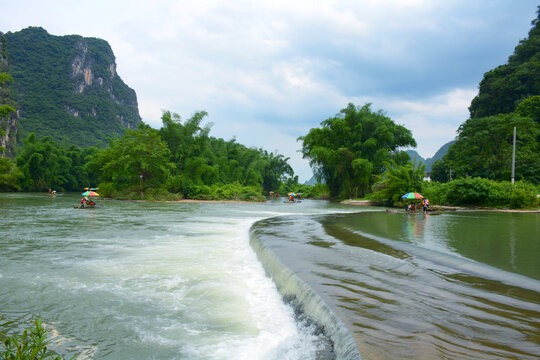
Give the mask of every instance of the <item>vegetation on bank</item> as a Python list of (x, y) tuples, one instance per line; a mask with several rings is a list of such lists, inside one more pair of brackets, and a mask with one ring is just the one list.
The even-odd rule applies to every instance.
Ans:
[[(429, 199), (432, 205), (479, 207), (523, 209), (538, 209), (540, 205), (540, 200), (537, 196), (540, 192), (540, 186), (523, 181), (517, 181), (514, 185), (509, 181), (498, 181), (482, 178), (461, 178), (445, 183), (423, 181), (414, 186), (408, 186), (403, 182), (392, 180), (385, 181), (380, 189), (369, 196), (369, 200), (377, 205), (404, 207), (408, 202), (401, 199), (401, 195), (411, 191), (417, 192)], [(388, 192), (388, 187), (394, 190)]]
[[(236, 200), (259, 201), (272, 192), (285, 195), (289, 192), (301, 192), (306, 197), (339, 199), (367, 197), (380, 204), (400, 205), (402, 194), (413, 191), (422, 193), (434, 204), (529, 208), (539, 207), (540, 161), (540, 78), (537, 74), (540, 62), (540, 10), (528, 38), (520, 42), (507, 64), (485, 74), (479, 93), (470, 106), (471, 117), (458, 128), (456, 140), (443, 158), (432, 163), (431, 183), (424, 182), (425, 166), (410, 162), (408, 154), (401, 149), (417, 146), (410, 130), (395, 123), (381, 111), (372, 111), (370, 103), (360, 106), (349, 104), (337, 114), (299, 138), (304, 158), (308, 159), (320, 184), (316, 186), (300, 185), (287, 159), (282, 155), (238, 144), (234, 139), (227, 141), (209, 136), (211, 124), (204, 124), (207, 113), (201, 110), (185, 121), (179, 115), (166, 111), (162, 117), (162, 127), (158, 130), (141, 123), (136, 130), (126, 130), (121, 137), (110, 139), (108, 145), (100, 149), (93, 147), (81, 148), (31, 134), (24, 141), (14, 161), (0, 157), (0, 191), (47, 191), (50, 187), (60, 191), (80, 191), (83, 187), (99, 186), (102, 196), (129, 199), (177, 200), (184, 198), (210, 200)], [(515, 184), (511, 184), (514, 127), (516, 131)], [(4, 97), (0, 115), (14, 112), (8, 97)], [(4, 73), (0, 78), (0, 85), (11, 83), (13, 79)]]
[[(5, 360), (64, 360), (64, 357), (52, 354), (47, 350), (47, 346), (49, 343), (47, 340), (47, 331), (43, 328), (41, 319), (35, 321), (35, 328), (25, 329), (21, 335), (13, 335), (7, 336), (0, 332), (0, 359)], [(75, 355), (71, 358), (74, 359)]]
[[(137, 130), (126, 130), (124, 137), (110, 140), (108, 148), (81, 148), (56, 142), (50, 137), (38, 138), (33, 134), (27, 137), (14, 162), (7, 158), (0, 158), (0, 191), (46, 191), (51, 188), (60, 191), (80, 191), (84, 187), (98, 185), (103, 197), (121, 199), (176, 200), (184, 199), (213, 200), (262, 201), (271, 192), (285, 195), (289, 192), (301, 192), (303, 197), (340, 199), (367, 196), (377, 204), (403, 206), (401, 195), (412, 191), (421, 193), (430, 199), (432, 204), (527, 208), (539, 207), (538, 171), (535, 165), (539, 159), (538, 144), (539, 126), (529, 118), (511, 114), (497, 117), (506, 121), (474, 119), (474, 131), (469, 131), (471, 119), (461, 126), (457, 141), (444, 159), (449, 162), (452, 156), (471, 158), (464, 165), (488, 170), (473, 172), (455, 171), (456, 180), (424, 182), (425, 166), (409, 162), (409, 156), (399, 149), (400, 144), (411, 144), (414, 140), (407, 129), (396, 125), (380, 111), (372, 112), (369, 104), (359, 108), (351, 104), (335, 117), (322, 122), (322, 129), (312, 129), (303, 139), (303, 155), (310, 159), (312, 165), (325, 185), (300, 185), (286, 157), (259, 149), (245, 147), (234, 140), (227, 141), (209, 136), (211, 124), (203, 124), (207, 113), (201, 112), (184, 121), (176, 114), (165, 112), (162, 117), (163, 127), (158, 130), (142, 123)], [(496, 166), (492, 165), (498, 159), (507, 159), (512, 148), (503, 144), (507, 141), (508, 131), (495, 131), (497, 124), (506, 129), (516, 123), (521, 125), (528, 133), (521, 138), (522, 143), (515, 186), (505, 179), (509, 171), (487, 171), (508, 165), (503, 160)], [(473, 149), (488, 149), (483, 156), (473, 157)], [(458, 170), (458, 161), (451, 164)], [(481, 135), (488, 132), (490, 136)]]
[(80, 191), (85, 187), (99, 186), (101, 196), (119, 199), (171, 200), (187, 199), (213, 200), (263, 201), (270, 192), (285, 194), (289, 192), (300, 192), (305, 196), (323, 198), (327, 192), (325, 185), (309, 186), (300, 184), (285, 156), (260, 149), (250, 148), (237, 143), (235, 139), (227, 141), (209, 136), (211, 124), (203, 124), (207, 112), (198, 112), (184, 122), (179, 115), (167, 111), (162, 115), (163, 126), (158, 131), (143, 123), (135, 130), (126, 130), (124, 136), (110, 140), (108, 148), (100, 149), (94, 147), (82, 148), (54, 141), (51, 137), (38, 138), (34, 133), (26, 138), (14, 161), (0, 156), (0, 191), (47, 191), (53, 189), (60, 191)]
[(318, 180), (324, 180), (333, 198), (361, 197), (371, 192), (371, 188), (387, 167), (385, 164), (392, 163), (402, 167), (408, 163), (409, 155), (398, 148), (417, 145), (410, 131), (404, 127), (396, 124), (381, 111), (375, 112), (371, 110), (371, 103), (360, 107), (350, 103), (347, 107), (341, 110), (337, 115), (322, 122), (320, 128), (313, 128), (304, 136), (299, 138), (303, 143), (302, 149), (303, 157), (309, 160)]

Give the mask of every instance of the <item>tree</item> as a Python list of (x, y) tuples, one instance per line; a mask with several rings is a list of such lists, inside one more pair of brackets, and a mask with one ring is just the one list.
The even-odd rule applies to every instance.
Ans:
[(12, 160), (6, 157), (0, 156), (0, 191), (17, 191), (21, 190), (20, 183), (22, 177), (22, 173), (20, 171), (15, 165)]
[[(38, 140), (34, 132), (24, 140), (22, 149), (16, 159), (17, 166), (21, 171), (23, 175), (22, 180), (22, 189), (26, 191), (42, 191), (53, 188), (59, 190), (65, 190), (70, 191), (79, 190), (79, 184), (85, 182), (84, 174), (80, 173), (78, 175), (74, 172), (73, 161), (67, 149), (63, 146), (52, 140), (50, 136)], [(82, 151), (74, 146), (71, 150), (72, 155), (76, 152)]]
[(171, 151), (171, 160), (175, 165), (177, 175), (184, 186), (188, 187), (205, 185), (238, 183), (247, 186), (252, 186), (260, 190), (270, 191), (278, 189), (281, 182), (288, 176), (293, 176), (293, 171), (288, 163), (288, 159), (279, 154), (269, 153), (263, 149), (249, 148), (237, 143), (235, 139), (227, 141), (210, 137), (209, 134), (212, 124), (201, 125), (207, 114), (204, 110), (196, 113), (183, 122), (180, 115), (166, 111), (162, 117), (163, 125), (159, 132), (163, 140)]
[(536, 121), (540, 126), (540, 95), (536, 95), (528, 98), (522, 101), (517, 107), (515, 112), (519, 115), (524, 117), (528, 117)]
[(511, 176), (511, 169), (513, 138), (513, 128), (517, 127), (516, 148), (516, 180), (526, 179), (535, 183), (540, 183), (540, 126), (534, 120), (511, 113), (481, 118), (469, 119), (459, 127), (457, 141), (450, 148), (444, 159), (452, 169), (452, 173), (456, 173), (456, 178), (465, 176), (486, 178), (494, 180), (509, 180)]
[(274, 191), (278, 191), (281, 183), (286, 181), (294, 176), (294, 172), (292, 168), (288, 163), (289, 158), (287, 158), (280, 154), (269, 153), (261, 149), (260, 152), (264, 159), (262, 173), (262, 182), (263, 190), (267, 192)]
[(417, 164), (416, 162), (412, 163), (408, 162), (403, 165), (398, 165), (393, 161), (391, 161), (387, 164), (385, 173), (383, 175), (383, 179), (377, 186), (379, 189), (375, 197), (384, 200), (385, 202), (394, 204), (401, 200), (402, 195), (409, 192), (421, 192), (424, 174), (425, 165), (421, 163)]
[(184, 169), (188, 160), (202, 155), (207, 147), (209, 139), (209, 133), (213, 124), (209, 123), (202, 128), (201, 123), (208, 114), (204, 111), (197, 112), (189, 119), (182, 123), (180, 115), (167, 111), (162, 114), (162, 121), (163, 125), (159, 132), (159, 134), (168, 147), (172, 156), (172, 160), (177, 166), (180, 171)]
[(110, 147), (100, 152), (95, 160), (101, 164), (100, 169), (100, 180), (106, 182), (111, 182), (116, 189), (120, 189), (128, 187), (138, 187), (141, 174), (143, 177), (145, 186), (158, 188), (163, 186), (170, 175), (174, 167), (170, 160), (170, 152), (166, 145), (160, 138), (158, 131), (145, 124), (140, 124), (137, 130), (127, 130), (124, 136), (118, 139), (113, 139)]
[(383, 173), (385, 169), (385, 164), (392, 160), (398, 165), (404, 165), (408, 160), (408, 156), (402, 156), (399, 147), (410, 146), (417, 146), (410, 131), (401, 125), (397, 125), (380, 111), (373, 112), (369, 103), (359, 108), (351, 103), (334, 117), (321, 122), (322, 128), (312, 128), (307, 135), (298, 138), (303, 141), (302, 150), (303, 157), (309, 159), (310, 164), (319, 180), (323, 178), (330, 191), (330, 196), (341, 198), (363, 196), (369, 191), (377, 176)]
[(443, 161), (442, 159), (437, 159), (433, 164), (431, 170), (431, 180), (434, 181), (444, 183), (449, 181), (450, 172), (450, 168), (448, 162)]

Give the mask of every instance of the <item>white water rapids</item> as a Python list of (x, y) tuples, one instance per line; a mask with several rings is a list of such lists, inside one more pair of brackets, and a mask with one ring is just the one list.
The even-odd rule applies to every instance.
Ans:
[(0, 221), (1, 228), (0, 243), (2, 254), (0, 264), (0, 321), (5, 323), (8, 330), (15, 332), (31, 325), (31, 320), (40, 316), (50, 333), (51, 349), (67, 357), (74, 355), (81, 359), (315, 359), (320, 342), (314, 327), (297, 320), (291, 307), (284, 303), (273, 282), (266, 274), (249, 243), (249, 227), (256, 220), (282, 214), (295, 213), (317, 214), (353, 210), (323, 202), (305, 202), (293, 205), (280, 202), (257, 204), (194, 204), (103, 201), (104, 207), (91, 210), (76, 210), (71, 206), (77, 202), (77, 195), (65, 195), (52, 199), (39, 194), (0, 194), (0, 207), (6, 215)]

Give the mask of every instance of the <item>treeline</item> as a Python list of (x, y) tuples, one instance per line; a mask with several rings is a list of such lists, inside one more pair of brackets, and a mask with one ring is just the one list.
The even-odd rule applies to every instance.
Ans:
[[(468, 177), (479, 177), (499, 181), (510, 180), (512, 175), (513, 140), (515, 127), (516, 136), (515, 179), (527, 181), (536, 184), (540, 184), (540, 124), (526, 114), (519, 112), (520, 106), (517, 111), (509, 114), (502, 114), (481, 118), (470, 118), (459, 127), (457, 140), (449, 149), (448, 153), (441, 159), (434, 162), (431, 173), (431, 179), (440, 182), (447, 182), (453, 179)], [(536, 96), (522, 101), (521, 105), (532, 104)], [(540, 101), (536, 106), (540, 112)]]
[(512, 175), (512, 167), (514, 127), (516, 132), (515, 180), (540, 185), (540, 6), (536, 18), (532, 23), (533, 26), (526, 39), (520, 41), (507, 63), (487, 72), (479, 86), (479, 94), (473, 99), (469, 108), (470, 118), (459, 127), (456, 141), (445, 156), (432, 165), (431, 178), (438, 182), (445, 183), (454, 179), (469, 178), (480, 178), (498, 181), (509, 181)]
[[(335, 116), (322, 122), (320, 128), (311, 129), (307, 135), (299, 139), (303, 141), (303, 154), (310, 162), (320, 180), (328, 186), (330, 194), (336, 199), (366, 197), (380, 205), (403, 206), (402, 195), (408, 192), (418, 192), (429, 198), (433, 204), (523, 208), (539, 207), (540, 179), (540, 126), (532, 118), (513, 113), (477, 119), (470, 119), (460, 126), (456, 143), (451, 146), (447, 155), (433, 165), (432, 176), (437, 181), (425, 181), (425, 165), (410, 162), (408, 154), (399, 148), (416, 145), (409, 130), (396, 124), (380, 111), (374, 113), (368, 104), (361, 107), (350, 104)], [(516, 153), (516, 185), (510, 183), (513, 129), (514, 125), (518, 128), (517, 144), (519, 149)], [(453, 166), (453, 181), (437, 177), (448, 173), (446, 166)], [(441, 163), (444, 169), (440, 170)]]
[[(335, 116), (322, 122), (320, 128), (311, 129), (307, 135), (299, 139), (303, 141), (302, 155), (308, 159), (319, 179), (328, 185), (330, 193), (334, 198), (367, 197), (380, 204), (402, 206), (401, 195), (411, 191), (423, 193), (438, 204), (508, 207), (539, 207), (540, 157), (540, 8), (527, 39), (521, 41), (508, 63), (486, 73), (479, 87), (479, 93), (469, 108), (471, 117), (459, 127), (456, 140), (444, 157), (432, 165), (431, 178), (433, 182), (424, 181), (425, 167), (409, 161), (409, 157), (400, 148), (417, 146), (409, 130), (395, 124), (381, 112), (372, 112), (369, 105), (358, 107), (351, 104)], [(515, 185), (511, 184), (514, 127), (516, 128)]]
[(54, 141), (50, 136), (39, 139), (35, 134), (28, 135), (14, 162), (7, 158), (0, 158), (0, 191), (46, 191), (51, 188), (60, 191), (80, 191), (87, 186), (99, 186), (101, 196), (129, 199), (229, 199), (256, 201), (264, 199), (271, 191), (285, 193), (289, 191), (302, 192), (307, 196), (319, 196), (325, 193), (324, 187), (312, 187), (298, 184), (298, 180), (288, 162), (289, 158), (262, 149), (250, 148), (238, 143), (234, 139), (227, 141), (209, 135), (211, 124), (203, 124), (207, 112), (198, 112), (184, 122), (178, 114), (167, 111), (162, 116), (163, 125), (158, 131), (143, 123), (135, 130), (126, 130), (124, 136), (110, 140), (109, 146), (101, 150), (95, 147), (83, 148)]

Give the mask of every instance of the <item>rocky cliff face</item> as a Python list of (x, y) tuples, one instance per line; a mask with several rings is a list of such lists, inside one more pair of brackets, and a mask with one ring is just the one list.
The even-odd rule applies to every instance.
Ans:
[(65, 140), (79, 146), (104, 145), (109, 137), (120, 136), (126, 128), (135, 128), (141, 122), (135, 91), (127, 86), (117, 73), (114, 53), (106, 41), (95, 38), (85, 38), (77, 35), (59, 36), (50, 35), (43, 28), (31, 27), (18, 32), (4, 34), (7, 41), (7, 55), (10, 62), (11, 73), (15, 81), (13, 85), (15, 98), (20, 110), (19, 133), (22, 138), (34, 131), (38, 136), (51, 136), (59, 140)]
[[(124, 128), (135, 128), (141, 120), (138, 111), (138, 106), (135, 92), (128, 88), (128, 94), (121, 94), (117, 91), (117, 87), (123, 87), (124, 84), (118, 76), (116, 72), (116, 67), (115, 58), (112, 51), (107, 43), (97, 39), (87, 39), (83, 38), (76, 42), (74, 56), (70, 63), (71, 73), (74, 83), (74, 91), (81, 94), (93, 87), (100, 88), (107, 93), (108, 99), (121, 106), (130, 108), (133, 116), (126, 117), (122, 114), (117, 114), (116, 118)], [(91, 50), (92, 42), (104, 42), (100, 45), (104, 47), (108, 51), (103, 52), (101, 59), (97, 59)], [(93, 116), (97, 116), (96, 108), (92, 107), (91, 112)], [(130, 121), (131, 118), (138, 118), (139, 121)], [(78, 116), (76, 109), (71, 111), (75, 111)]]
[[(5, 150), (0, 152), (2, 156), (12, 157), (14, 155), (16, 144), (16, 138), (18, 127), (18, 119), (17, 112), (14, 112), (5, 117), (0, 117), (0, 146)], [(9, 73), (9, 65), (7, 57), (7, 43), (1, 32), (0, 35), (0, 73)], [(10, 84), (0, 85), (0, 105), (8, 105), (15, 108), (15, 105), (13, 99), (13, 95), (10, 88)]]

